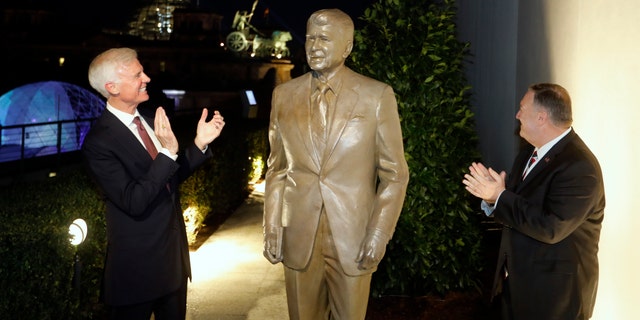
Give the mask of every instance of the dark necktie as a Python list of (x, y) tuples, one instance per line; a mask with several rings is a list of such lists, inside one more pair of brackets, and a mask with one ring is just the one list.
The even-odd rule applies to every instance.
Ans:
[(138, 132), (141, 137), (146, 148), (153, 160), (157, 156), (158, 152), (148, 133), (145, 129), (145, 128), (142, 124), (138, 116), (136, 116), (133, 121), (136, 125)]
[(534, 163), (536, 162), (537, 158), (537, 151), (534, 150), (528, 162), (522, 177), (523, 180)]

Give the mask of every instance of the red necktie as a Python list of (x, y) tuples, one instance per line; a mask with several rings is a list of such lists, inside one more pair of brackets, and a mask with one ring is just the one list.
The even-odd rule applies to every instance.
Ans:
[(142, 124), (138, 116), (136, 116), (133, 121), (136, 125), (138, 132), (141, 137), (146, 148), (153, 160), (157, 156), (158, 152), (148, 133), (145, 129), (145, 128)]
[(531, 156), (524, 172), (522, 177), (523, 181), (525, 177), (533, 164), (536, 162), (537, 158), (537, 151), (534, 150), (534, 151)]

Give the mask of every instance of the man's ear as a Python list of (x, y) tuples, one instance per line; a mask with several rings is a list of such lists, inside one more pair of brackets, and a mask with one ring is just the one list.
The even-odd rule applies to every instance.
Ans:
[(112, 95), (118, 95), (119, 93), (118, 87), (116, 83), (112, 82), (109, 82), (105, 84), (105, 89)]
[(346, 59), (350, 54), (352, 50), (353, 46), (353, 41), (351, 40), (350, 39), (347, 43), (345, 50), (343, 54), (343, 58)]
[(547, 111), (541, 110), (543, 111), (539, 111), (537, 115), (537, 120), (542, 123), (547, 122), (549, 115)]

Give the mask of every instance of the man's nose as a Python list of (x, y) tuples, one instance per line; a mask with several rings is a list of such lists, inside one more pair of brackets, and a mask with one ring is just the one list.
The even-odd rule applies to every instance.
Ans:
[(310, 49), (313, 50), (317, 50), (318, 48), (317, 43), (319, 42), (315, 39), (310, 40), (311, 43), (310, 44)]

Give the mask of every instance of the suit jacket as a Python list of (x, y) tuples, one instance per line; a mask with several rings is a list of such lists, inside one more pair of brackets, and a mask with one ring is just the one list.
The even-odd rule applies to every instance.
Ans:
[(576, 133), (572, 130), (544, 155), (522, 182), (520, 177), (533, 150), (533, 146), (523, 151), (516, 158), (510, 177), (493, 213), (496, 221), (504, 225), (498, 260), (494, 294), (501, 288), (503, 265), (507, 268), (511, 300), (515, 319), (588, 319), (593, 312), (598, 282), (598, 245), (605, 204), (604, 185), (600, 166), (596, 158)]
[[(177, 290), (187, 277), (191, 276), (187, 238), (178, 195), (178, 184), (184, 180), (212, 154), (209, 150), (204, 154), (193, 143), (174, 161), (160, 152), (154, 161), (131, 131), (109, 111), (105, 110), (93, 126), (84, 141), (82, 149), (89, 170), (103, 193), (106, 204), (107, 254), (105, 263), (103, 297), (108, 305), (128, 305), (149, 301)], [(153, 124), (153, 120), (145, 118), (148, 124)]]
[(391, 238), (401, 211), (408, 181), (408, 170), (404, 155), (402, 135), (394, 92), (390, 86), (370, 78), (360, 75), (345, 67), (336, 75), (342, 83), (333, 107), (329, 112), (327, 142), (325, 151), (322, 155), (315, 149), (312, 141), (311, 110), (310, 100), (312, 77), (311, 72), (276, 87), (273, 94), (269, 133), (270, 149), (266, 179), (264, 218), (265, 226), (284, 226), (283, 245), (283, 263), (290, 268), (299, 270), (308, 265), (323, 204), (343, 270), (350, 275), (358, 275), (372, 272), (359, 270), (355, 261), (366, 234), (376, 230)]

